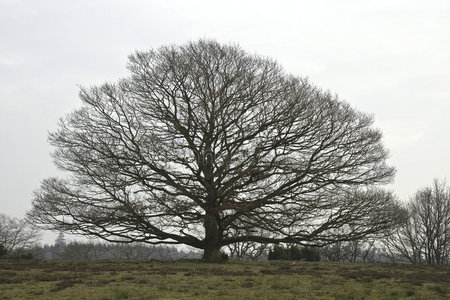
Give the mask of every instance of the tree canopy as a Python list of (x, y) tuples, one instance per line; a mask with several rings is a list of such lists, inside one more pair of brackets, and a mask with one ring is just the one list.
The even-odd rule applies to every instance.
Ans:
[[(47, 178), (36, 192), (30, 217), (46, 228), (100, 237), (109, 241), (184, 244), (204, 250), (204, 260), (218, 260), (222, 246), (245, 241), (267, 243), (325, 244), (338, 240), (347, 240), (379, 232), (392, 224), (397, 205), (392, 194), (375, 187), (391, 181), (396, 170), (385, 163), (389, 153), (383, 145), (381, 132), (373, 126), (373, 117), (358, 111), (337, 97), (310, 84), (307, 79), (287, 74), (275, 60), (245, 53), (239, 46), (201, 40), (180, 46), (167, 46), (154, 50), (136, 52), (129, 57), (130, 76), (119, 81), (81, 90), (79, 95), (84, 105), (60, 121), (58, 130), (49, 135), (50, 142), (55, 148), (53, 155), (56, 165), (68, 175), (64, 178)], [(351, 225), (352, 230), (341, 231), (336, 229)]]

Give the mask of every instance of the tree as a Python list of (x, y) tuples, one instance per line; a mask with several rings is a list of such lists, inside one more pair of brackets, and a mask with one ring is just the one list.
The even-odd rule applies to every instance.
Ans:
[(61, 232), (57, 235), (59, 236), (55, 239), (55, 247), (63, 248), (66, 247), (66, 242), (65, 237), (63, 232)]
[[(393, 226), (388, 230), (384, 230), (370, 236), (365, 236), (358, 239), (347, 241), (339, 241), (321, 248), (320, 252), (323, 259), (327, 261), (358, 262), (366, 262), (370, 261), (372, 262), (376, 260), (376, 256), (380, 250), (377, 246), (382, 243), (380, 241), (386, 238), (390, 233)], [(345, 226), (338, 229), (343, 234), (349, 230), (354, 230), (353, 226)], [(397, 214), (398, 220), (398, 224), (401, 224), (401, 219), (402, 215), (399, 213)]]
[(55, 258), (63, 259), (66, 258), (66, 253), (65, 255), (66, 249), (66, 242), (65, 237), (63, 232), (59, 232), (59, 233), (56, 239), (55, 240), (54, 245), (52, 248), (52, 257)]
[(266, 255), (267, 244), (260, 243), (254, 242), (246, 242), (242, 241), (244, 242), (239, 242), (227, 245), (226, 246), (229, 253), (229, 257), (235, 259), (244, 259), (257, 260), (262, 258)]
[(29, 248), (38, 241), (40, 237), (40, 233), (36, 228), (31, 226), (27, 221), (5, 215), (0, 213), (0, 245), (2, 245), (5, 253), (15, 253), (17, 254)]
[[(58, 254), (54, 256), (54, 258), (73, 259), (106, 259), (111, 257), (107, 255), (107, 245), (98, 243), (88, 242), (84, 242), (72, 241), (65, 245), (62, 251)], [(56, 254), (55, 248), (57, 248), (57, 242), (53, 247), (53, 253)]]
[[(382, 133), (373, 127), (373, 118), (354, 109), (334, 96), (313, 86), (305, 79), (286, 74), (275, 61), (246, 53), (240, 47), (202, 40), (181, 46), (170, 46), (131, 55), (128, 68), (132, 75), (116, 83), (81, 89), (80, 97), (84, 105), (60, 121), (58, 130), (49, 135), (50, 143), (56, 148), (53, 154), (56, 165), (68, 174), (67, 179), (47, 178), (36, 192), (30, 217), (45, 228), (100, 237), (109, 241), (184, 244), (204, 250), (203, 260), (213, 261), (222, 259), (222, 246), (240, 242), (321, 244), (340, 239), (351, 239), (377, 231), (391, 223), (392, 208), (396, 205), (391, 194), (367, 187), (390, 182), (396, 170), (386, 165), (388, 154), (382, 143)], [(344, 236), (334, 235), (329, 230), (349, 223), (356, 223), (355, 231)], [(353, 198), (355, 194), (363, 196), (360, 201)]]
[(408, 216), (405, 222), (399, 226), (385, 242), (387, 247), (390, 252), (392, 257), (399, 257), (402, 259), (414, 264), (450, 264), (450, 189), (445, 182), (435, 179), (432, 186), (421, 189), (415, 193), (405, 208), (407, 212)]
[(321, 248), (321, 255), (324, 260), (329, 261), (354, 262), (373, 262), (378, 260), (380, 254), (380, 250), (376, 244), (379, 240), (375, 238), (363, 238), (361, 239), (334, 243), (325, 247)]

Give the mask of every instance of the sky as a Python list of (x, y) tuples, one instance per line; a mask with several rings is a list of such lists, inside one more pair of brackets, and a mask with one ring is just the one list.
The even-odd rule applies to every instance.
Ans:
[(379, 0), (273, 1), (251, 1), (157, 0), (149, 1), (127, 0), (117, 1), (67, 0), (0, 0), (0, 213), (22, 218), (30, 208), (34, 190), (38, 188), (42, 179), (60, 174), (56, 169), (49, 154), (52, 150), (47, 140), (48, 133), (56, 129), (58, 120), (81, 105), (78, 95), (79, 86), (87, 87), (115, 81), (128, 75), (126, 68), (128, 55), (137, 50), (145, 50), (171, 44), (182, 44), (204, 38), (226, 43), (238, 44), (248, 52), (276, 59), (288, 73), (308, 78), (315, 85), (336, 94), (357, 109), (374, 115), (375, 126), (383, 132), (385, 145), (390, 151), (389, 164), (397, 168), (396, 180), (388, 188), (392, 189), (402, 201), (406, 201), (419, 189), (431, 184), (434, 178), (450, 178), (450, 1)]

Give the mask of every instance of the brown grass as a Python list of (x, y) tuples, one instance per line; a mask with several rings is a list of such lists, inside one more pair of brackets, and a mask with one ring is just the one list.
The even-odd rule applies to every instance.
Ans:
[(0, 299), (98, 299), (102, 300), (115, 299), (428, 299), (450, 299), (450, 266), (419, 266), (399, 264), (371, 264), (287, 262), (266, 261), (262, 262), (232, 262), (221, 264), (210, 264), (193, 261), (167, 262), (141, 261), (71, 261), (0, 260)]

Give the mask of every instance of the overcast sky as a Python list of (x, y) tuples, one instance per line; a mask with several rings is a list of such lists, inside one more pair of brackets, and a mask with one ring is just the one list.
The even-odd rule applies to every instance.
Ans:
[(225, 43), (238, 43), (247, 51), (276, 59), (289, 73), (309, 77), (311, 82), (320, 87), (331, 91), (358, 109), (374, 115), (377, 127), (383, 131), (385, 144), (391, 153), (390, 164), (398, 169), (392, 189), (405, 201), (418, 189), (431, 184), (433, 178), (450, 178), (450, 0), (363, 1), (243, 1), (129, 1), (0, 0), (0, 212), (21, 218), (31, 206), (32, 193), (44, 178), (58, 174), (49, 155), (52, 150), (47, 141), (47, 132), (55, 129), (58, 119), (79, 106), (78, 87), (96, 85), (126, 76), (127, 56), (135, 50), (144, 50), (170, 44), (180, 44), (202, 38), (209, 38)]

